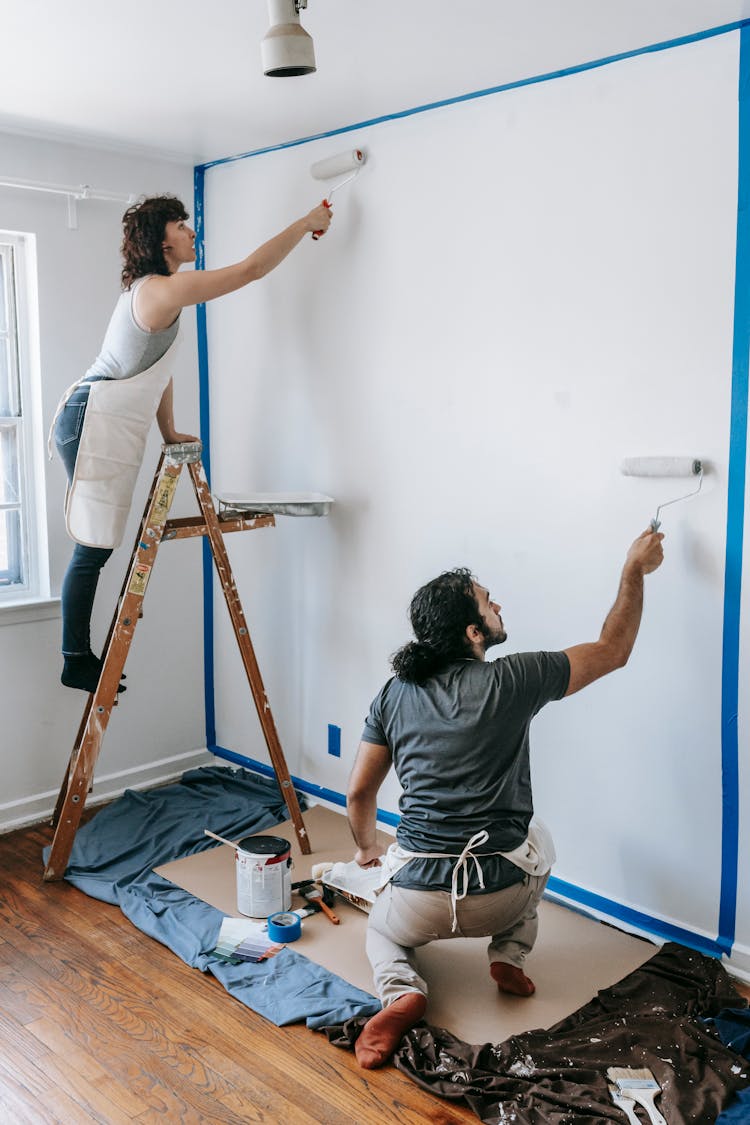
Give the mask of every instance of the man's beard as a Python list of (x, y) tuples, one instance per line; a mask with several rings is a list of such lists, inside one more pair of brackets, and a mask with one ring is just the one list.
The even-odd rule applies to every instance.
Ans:
[(485, 652), (490, 648), (496, 645), (504, 643), (507, 639), (507, 633), (502, 625), (495, 629), (491, 629), (485, 624), (482, 629), (484, 641), (484, 648)]

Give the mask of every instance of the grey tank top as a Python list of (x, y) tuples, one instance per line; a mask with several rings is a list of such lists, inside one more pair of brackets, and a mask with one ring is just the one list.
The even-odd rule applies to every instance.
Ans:
[(161, 359), (176, 338), (179, 327), (179, 315), (169, 327), (161, 331), (151, 332), (139, 326), (134, 315), (133, 304), (135, 296), (140, 286), (148, 277), (136, 279), (134, 284), (120, 295), (107, 329), (100, 353), (85, 375), (84, 380), (96, 376), (115, 380), (129, 378), (141, 373)]

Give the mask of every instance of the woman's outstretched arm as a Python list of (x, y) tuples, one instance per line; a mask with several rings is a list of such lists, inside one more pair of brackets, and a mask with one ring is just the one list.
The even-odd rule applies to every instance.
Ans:
[(176, 272), (168, 276), (153, 276), (143, 285), (138, 294), (138, 317), (152, 331), (169, 325), (184, 307), (205, 302), (235, 291), (263, 277), (280, 264), (308, 233), (327, 230), (331, 220), (331, 211), (321, 204), (266, 242), (241, 261), (223, 268), (206, 271), (200, 270)]

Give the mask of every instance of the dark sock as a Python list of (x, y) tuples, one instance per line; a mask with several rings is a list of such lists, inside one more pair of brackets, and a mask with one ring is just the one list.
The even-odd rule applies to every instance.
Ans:
[[(64, 655), (64, 667), (61, 676), (61, 681), (64, 686), (81, 689), (91, 693), (96, 691), (101, 673), (102, 661), (91, 652), (80, 655)], [(126, 687), (120, 683), (118, 693), (126, 691)]]
[(391, 1056), (405, 1033), (418, 1023), (423, 1017), (426, 1006), (426, 997), (421, 993), (413, 991), (402, 995), (370, 1019), (365, 1025), (355, 1044), (355, 1053), (359, 1065), (367, 1070), (383, 1066)]
[(499, 991), (525, 997), (531, 996), (535, 991), (535, 985), (523, 972), (519, 967), (502, 962), (491, 962), (490, 967), (490, 973), (497, 986)]

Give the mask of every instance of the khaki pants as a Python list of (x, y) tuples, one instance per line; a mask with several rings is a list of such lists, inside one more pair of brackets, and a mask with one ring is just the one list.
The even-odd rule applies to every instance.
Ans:
[(498, 961), (521, 967), (536, 938), (538, 926), (537, 908), (549, 875), (538, 877), (527, 875), (522, 882), (496, 892), (470, 895), (456, 903), (457, 927), (453, 933), (450, 892), (406, 889), (388, 884), (377, 898), (369, 917), (366, 942), (366, 951), (372, 967), (378, 996), (385, 1007), (407, 991), (418, 991), (427, 996), (427, 984), (418, 972), (414, 950), (432, 941), (457, 937), (491, 937), (488, 953), (490, 963)]

